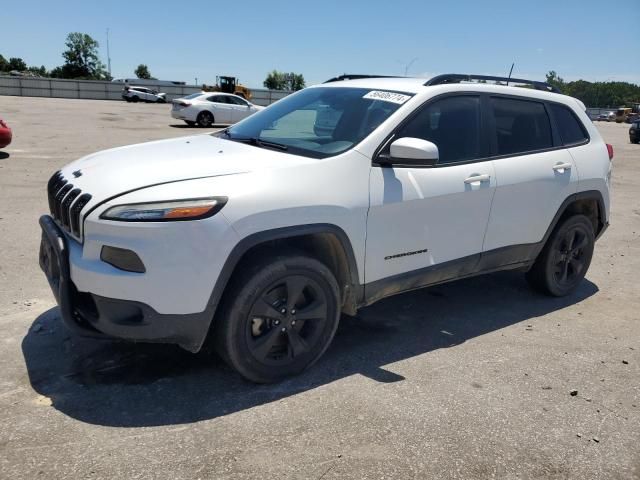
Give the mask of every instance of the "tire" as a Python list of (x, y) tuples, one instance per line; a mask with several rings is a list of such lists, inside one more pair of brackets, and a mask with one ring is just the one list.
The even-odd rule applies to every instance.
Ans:
[(139, 101), (139, 97), (137, 96), (133, 96), (131, 99), (131, 100), (133, 103), (137, 103)]
[(192, 127), (196, 125), (196, 122), (193, 121), (185, 120), (185, 122), (188, 126)]
[(206, 128), (211, 126), (214, 122), (214, 117), (212, 113), (208, 111), (203, 111), (198, 114), (197, 119), (197, 123), (202, 127)]
[(595, 239), (593, 226), (590, 220), (584, 215), (575, 215), (566, 219), (557, 225), (532, 267), (526, 274), (527, 281), (536, 290), (547, 295), (559, 297), (568, 295), (575, 290), (583, 279), (589, 267), (593, 254)]
[(213, 340), (216, 349), (223, 359), (246, 379), (259, 383), (272, 383), (302, 372), (318, 360), (329, 346), (337, 328), (340, 314), (338, 285), (331, 271), (321, 262), (303, 255), (277, 255), (258, 263), (242, 267), (229, 286), (221, 310), (214, 323)]

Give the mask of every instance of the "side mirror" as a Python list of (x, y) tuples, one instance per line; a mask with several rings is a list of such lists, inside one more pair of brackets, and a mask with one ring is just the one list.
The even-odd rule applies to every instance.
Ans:
[(427, 166), (436, 164), (439, 158), (439, 154), (438, 147), (433, 143), (429, 141), (417, 138), (409, 137), (405, 137), (395, 140), (390, 146), (390, 163), (394, 164), (412, 166)]

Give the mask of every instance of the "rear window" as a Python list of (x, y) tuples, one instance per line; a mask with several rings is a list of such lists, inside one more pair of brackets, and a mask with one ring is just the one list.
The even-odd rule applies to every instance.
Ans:
[(553, 144), (550, 123), (544, 105), (538, 102), (508, 98), (492, 97), (490, 100), (495, 120), (497, 147), (497, 155), (508, 155), (519, 154), (552, 148)]
[(562, 141), (564, 145), (572, 145), (582, 143), (588, 140), (588, 136), (583, 126), (574, 113), (566, 106), (555, 104), (550, 104), (550, 108)]

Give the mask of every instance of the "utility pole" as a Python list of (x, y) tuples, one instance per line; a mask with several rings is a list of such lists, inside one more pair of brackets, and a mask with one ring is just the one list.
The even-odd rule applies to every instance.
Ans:
[(199, 78), (195, 77), (195, 85), (198, 85), (198, 79)]
[(109, 28), (106, 29), (107, 49), (108, 71), (110, 78), (111, 76), (111, 61), (110, 57), (109, 40)]
[(409, 69), (412, 65), (414, 62), (418, 60), (418, 57), (414, 58), (410, 61), (410, 62), (406, 64), (404, 74), (405, 78), (407, 76)]

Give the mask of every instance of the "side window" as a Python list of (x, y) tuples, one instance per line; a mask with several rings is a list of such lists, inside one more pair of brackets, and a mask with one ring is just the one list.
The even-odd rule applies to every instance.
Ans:
[(539, 102), (507, 98), (491, 97), (490, 102), (495, 120), (497, 144), (497, 155), (517, 154), (535, 151), (553, 147), (552, 137), (549, 119), (543, 104)]
[(476, 96), (465, 95), (465, 96), (448, 97), (434, 102), (426, 106), (401, 129), (396, 137), (412, 137), (419, 138), (433, 142), (439, 149), (439, 164), (443, 164), (466, 161), (480, 158), (481, 154), (480, 141), (480, 99)]
[(207, 98), (208, 101), (216, 103), (223, 103), (223, 104), (227, 103), (226, 98), (225, 96), (215, 95), (217, 96), (212, 96)]
[(234, 97), (228, 96), (230, 97), (226, 97), (229, 101), (229, 103), (242, 106), (247, 106), (247, 103), (244, 101), (236, 97)]
[(568, 107), (557, 104), (550, 104), (550, 109), (555, 120), (556, 125), (561, 138), (564, 145), (569, 145), (582, 143), (589, 138), (582, 124), (576, 116)]

